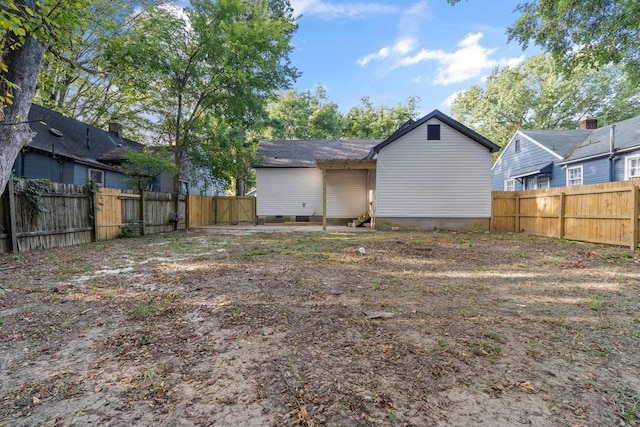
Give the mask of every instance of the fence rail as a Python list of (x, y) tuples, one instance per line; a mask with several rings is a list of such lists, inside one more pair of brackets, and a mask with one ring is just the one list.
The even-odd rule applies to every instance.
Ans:
[(232, 197), (180, 196), (177, 213), (175, 201), (169, 193), (146, 192), (141, 195), (134, 191), (102, 188), (97, 189), (63, 184), (51, 184), (50, 189), (42, 198), (43, 204), (42, 212), (34, 212), (24, 194), (14, 189), (12, 181), (0, 199), (0, 253), (19, 252), (80, 244), (98, 240), (110, 240), (124, 235), (154, 234), (201, 225), (250, 223), (256, 224), (256, 205), (254, 197)]
[(565, 187), (542, 190), (514, 192), (492, 192), (492, 215), (491, 230), (503, 232), (523, 232), (537, 235), (589, 242), (627, 246), (634, 250), (638, 247), (639, 215), (639, 184), (636, 180), (574, 187)]

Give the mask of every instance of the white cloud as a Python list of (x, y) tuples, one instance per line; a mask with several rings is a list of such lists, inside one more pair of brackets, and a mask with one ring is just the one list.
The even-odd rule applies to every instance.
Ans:
[(382, 60), (390, 57), (406, 55), (413, 51), (417, 45), (417, 40), (412, 38), (398, 40), (393, 46), (384, 47), (374, 53), (370, 54), (358, 59), (357, 62), (359, 65), (364, 66), (368, 63), (374, 60)]
[(427, 20), (431, 18), (431, 11), (426, 1), (420, 1), (404, 11), (399, 22), (399, 29), (404, 38), (417, 36)]
[(338, 2), (334, 3), (322, 0), (292, 0), (291, 3), (296, 15), (314, 16), (326, 20), (331, 20), (341, 18), (356, 19), (368, 16), (384, 14), (392, 14), (398, 12), (398, 7), (381, 3), (351, 2)]
[(453, 93), (445, 99), (442, 103), (442, 105), (450, 109), (453, 103), (457, 96), (464, 92), (464, 90), (460, 90)]
[[(391, 57), (395, 58), (395, 63), (391, 65), (391, 69), (413, 66), (426, 61), (435, 61), (439, 64), (436, 70), (436, 76), (432, 82), (437, 85), (448, 85), (465, 81), (480, 76), (485, 72), (497, 66), (514, 66), (522, 62), (526, 56), (492, 59), (491, 56), (496, 53), (497, 49), (484, 48), (480, 43), (483, 33), (470, 33), (457, 44), (458, 49), (452, 52), (448, 52), (441, 50), (422, 49), (413, 55), (408, 55), (417, 44), (416, 40), (404, 54), (389, 48), (384, 48), (374, 54), (368, 55), (360, 59), (358, 63), (363, 66), (373, 60), (381, 60)], [(399, 53), (399, 55), (392, 55), (392, 53)]]

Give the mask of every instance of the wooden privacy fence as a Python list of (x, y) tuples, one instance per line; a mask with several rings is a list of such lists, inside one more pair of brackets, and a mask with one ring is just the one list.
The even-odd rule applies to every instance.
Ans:
[(228, 197), (214, 197), (189, 195), (187, 198), (187, 227), (202, 226), (221, 224), (251, 224), (255, 225), (257, 222), (256, 207), (256, 198), (248, 196)]
[(42, 195), (42, 212), (34, 214), (23, 192), (14, 190), (12, 180), (0, 201), (0, 253), (26, 251), (74, 245), (93, 241), (114, 239), (124, 235), (131, 236), (167, 232), (194, 226), (222, 224), (256, 224), (256, 197), (236, 197), (180, 196), (178, 212), (175, 211), (175, 202), (169, 193), (145, 192), (142, 196), (135, 191), (70, 185), (50, 183), (47, 192)]
[(4, 195), (0, 200), (0, 253), (7, 252), (29, 251), (38, 248), (48, 248), (86, 243), (92, 241), (95, 237), (92, 216), (93, 209), (91, 196), (84, 187), (65, 184), (51, 184), (49, 191), (41, 196), (42, 205), (39, 213), (28, 201), (27, 197), (22, 193), (14, 194), (13, 180), (10, 180)]
[[(129, 235), (152, 234), (174, 231), (177, 217), (172, 215), (175, 211), (175, 204), (170, 193), (144, 192), (144, 202), (141, 202), (141, 195), (131, 190), (108, 189), (102, 188), (96, 193), (96, 227), (98, 240), (107, 240), (119, 237), (123, 232)], [(179, 204), (179, 214), (184, 218), (186, 210), (185, 201), (185, 196), (181, 194)], [(184, 229), (186, 225), (183, 221), (178, 221), (178, 229)]]
[(40, 212), (34, 211), (24, 192), (14, 190), (12, 179), (4, 194), (0, 199), (0, 253), (9, 252), (23, 252), (35, 249), (45, 249), (85, 243), (93, 241), (114, 239), (124, 234), (128, 235), (151, 234), (172, 231), (185, 228), (186, 206), (185, 196), (179, 196), (179, 211), (175, 214), (175, 202), (169, 193), (145, 193), (142, 201), (140, 195), (133, 191), (100, 188), (94, 189), (84, 186), (50, 183), (47, 192), (42, 195)]
[(502, 232), (523, 232), (538, 235), (573, 240), (627, 246), (634, 250), (638, 247), (639, 215), (640, 206), (639, 187), (640, 181), (625, 181), (610, 183), (556, 188), (544, 190), (513, 192), (492, 192), (492, 211), (491, 230)]

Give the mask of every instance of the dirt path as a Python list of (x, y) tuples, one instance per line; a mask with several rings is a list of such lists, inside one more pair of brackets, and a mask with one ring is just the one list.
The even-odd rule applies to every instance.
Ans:
[(640, 264), (627, 249), (510, 235), (439, 233), (230, 233), (219, 230), (122, 240), (0, 257), (0, 426), (160, 425), (173, 426), (519, 426), (635, 426), (640, 420)]

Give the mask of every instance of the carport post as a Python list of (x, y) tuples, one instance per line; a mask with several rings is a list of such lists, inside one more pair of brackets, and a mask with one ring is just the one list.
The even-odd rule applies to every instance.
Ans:
[(327, 170), (323, 168), (323, 230), (326, 230), (327, 224), (327, 199), (326, 195), (327, 189)]

